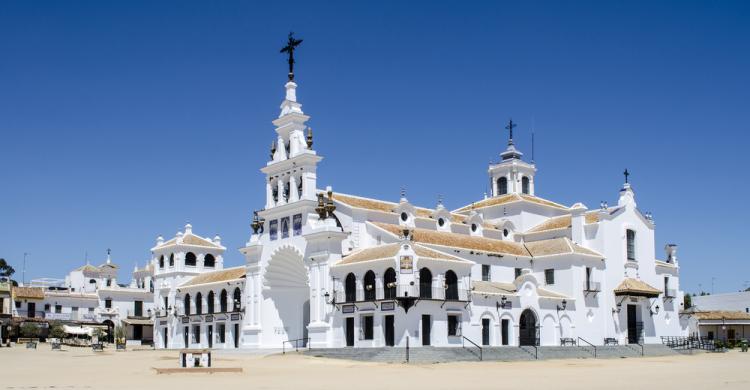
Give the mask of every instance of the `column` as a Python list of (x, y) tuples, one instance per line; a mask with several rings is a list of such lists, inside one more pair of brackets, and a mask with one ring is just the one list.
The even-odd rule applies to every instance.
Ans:
[(281, 177), (276, 182), (278, 198), (277, 205), (282, 205), (286, 203), (284, 199), (284, 183)]
[(274, 206), (272, 188), (272, 179), (269, 178), (266, 183), (266, 192), (267, 194), (266, 209), (270, 208)]
[(296, 177), (292, 174), (290, 177), (289, 181), (290, 185), (290, 202), (293, 202), (298, 200), (299, 199), (297, 189)]

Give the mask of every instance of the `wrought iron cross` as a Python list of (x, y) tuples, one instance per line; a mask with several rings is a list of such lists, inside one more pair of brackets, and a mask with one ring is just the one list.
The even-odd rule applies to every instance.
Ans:
[(513, 122), (511, 118), (509, 121), (509, 124), (504, 128), (508, 130), (509, 130), (509, 142), (512, 143), (513, 135), (513, 127), (514, 129), (517, 125), (514, 123)]
[(294, 77), (293, 69), (295, 61), (294, 58), (294, 52), (297, 46), (301, 44), (303, 40), (294, 38), (294, 33), (290, 32), (288, 36), (288, 41), (286, 46), (279, 51), (282, 53), (288, 53), (289, 75), (288, 73), (289, 81), (293, 81)]
[(624, 172), (623, 172), (625, 179), (625, 183), (628, 183), (628, 179), (630, 174), (628, 170), (626, 168)]

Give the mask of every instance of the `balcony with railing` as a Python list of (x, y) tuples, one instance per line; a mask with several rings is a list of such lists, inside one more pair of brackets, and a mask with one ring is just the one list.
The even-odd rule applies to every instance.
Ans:
[(589, 280), (587, 280), (583, 282), (583, 289), (584, 293), (599, 292), (601, 291), (601, 284), (600, 282), (596, 282)]
[(337, 291), (335, 297), (335, 303), (349, 303), (372, 302), (387, 300), (393, 300), (399, 297), (414, 297), (423, 300), (452, 301), (466, 302), (469, 301), (469, 291), (465, 289), (456, 287), (447, 288), (441, 287), (410, 285), (398, 285), (387, 288), (380, 286), (376, 286), (370, 289), (356, 289), (356, 291)]

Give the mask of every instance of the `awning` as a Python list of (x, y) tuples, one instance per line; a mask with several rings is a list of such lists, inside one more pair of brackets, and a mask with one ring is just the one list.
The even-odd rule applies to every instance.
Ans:
[(663, 292), (640, 280), (629, 278), (625, 278), (614, 290), (615, 296), (631, 296), (653, 298), (657, 297)]
[(153, 321), (149, 319), (124, 319), (123, 318), (122, 323), (128, 325), (142, 325), (153, 326)]
[(73, 326), (63, 325), (63, 330), (66, 334), (77, 335), (83, 335), (92, 336), (94, 331), (94, 327), (84, 326)]

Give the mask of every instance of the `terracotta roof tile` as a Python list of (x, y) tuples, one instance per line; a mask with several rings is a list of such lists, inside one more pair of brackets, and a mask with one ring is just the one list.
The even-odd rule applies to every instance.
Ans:
[(472, 293), (480, 295), (512, 295), (516, 293), (516, 286), (512, 283), (481, 281), (475, 280), (470, 283), (472, 283)]
[(244, 278), (246, 274), (245, 267), (237, 267), (216, 271), (199, 274), (181, 285), (180, 287), (186, 287), (204, 284), (223, 282)]
[(506, 194), (485, 199), (463, 207), (455, 211), (458, 212), (466, 212), (472, 209), (477, 209), (512, 203), (524, 201), (566, 210), (568, 209), (568, 207), (545, 199), (530, 195), (522, 194)]
[(625, 278), (614, 290), (614, 295), (652, 296), (657, 296), (661, 294), (661, 291), (640, 280), (635, 279), (631, 278)]
[[(528, 257), (529, 253), (523, 245), (518, 243), (468, 235), (417, 228), (411, 230), (414, 241), (422, 243), (487, 252)], [(371, 222), (372, 224), (397, 236), (402, 234), (402, 227), (396, 225), (377, 222)]]
[[(551, 230), (570, 228), (572, 223), (572, 218), (570, 214), (550, 218), (528, 230), (527, 233), (533, 233)], [(599, 216), (597, 211), (594, 211), (585, 213), (585, 224), (590, 224), (599, 222)]]
[(12, 290), (13, 295), (17, 298), (28, 299), (44, 299), (44, 289), (40, 287), (13, 287)]
[(739, 311), (720, 311), (697, 311), (691, 314), (695, 317), (700, 320), (750, 320), (750, 313)]
[[(375, 260), (393, 258), (399, 253), (401, 243), (391, 243), (358, 250), (344, 257), (336, 265), (343, 265)], [(417, 256), (441, 260), (458, 261), (464, 261), (463, 259), (449, 255), (418, 245), (411, 245)]]

